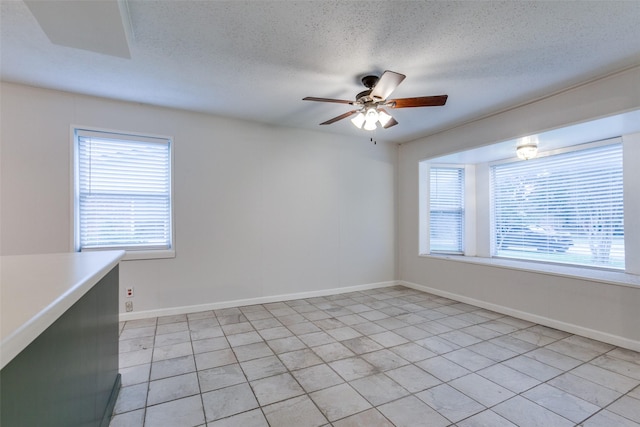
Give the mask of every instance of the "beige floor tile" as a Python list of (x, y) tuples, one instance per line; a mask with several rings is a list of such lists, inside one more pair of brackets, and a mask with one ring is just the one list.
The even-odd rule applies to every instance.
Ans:
[(640, 365), (629, 361), (615, 358), (608, 355), (603, 355), (592, 361), (592, 364), (608, 370), (634, 379), (640, 382)]
[(264, 329), (258, 331), (264, 340), (270, 340), (287, 337), (294, 335), (290, 330), (283, 326), (278, 326), (280, 327), (276, 327)]
[(185, 427), (202, 425), (205, 421), (202, 403), (200, 396), (193, 396), (176, 400), (153, 406), (149, 406), (146, 411), (145, 420), (145, 427)]
[(381, 373), (352, 381), (349, 384), (374, 406), (380, 405), (410, 394), (406, 389), (384, 374)]
[(473, 372), (493, 365), (497, 362), (465, 348), (463, 348), (443, 355), (443, 357), (454, 362), (463, 367)]
[(237, 362), (234, 352), (229, 348), (226, 349), (203, 353), (196, 354), (194, 355), (195, 359), (196, 367), (198, 370), (202, 370), (225, 365), (231, 364)]
[(292, 336), (267, 341), (267, 345), (277, 354), (298, 350), (306, 348), (306, 346), (298, 337)]
[(407, 365), (405, 366), (384, 372), (384, 373), (403, 387), (412, 393), (418, 392), (435, 386), (441, 384), (440, 380), (418, 367), (414, 365)]
[(519, 427), (494, 412), (490, 410), (486, 410), (477, 414), (458, 423), (457, 424), (458, 427)]
[(304, 394), (304, 390), (289, 372), (253, 381), (250, 383), (254, 393), (260, 405), (264, 406)]
[(150, 380), (152, 381), (163, 378), (184, 374), (196, 371), (195, 361), (193, 355), (188, 355), (172, 359), (163, 360), (153, 363), (151, 367)]
[(541, 406), (550, 410), (576, 423), (580, 423), (601, 409), (599, 407), (579, 398), (547, 384), (542, 384), (522, 394), (525, 397)]
[(246, 382), (246, 379), (242, 370), (239, 364), (232, 364), (199, 371), (197, 374), (201, 391), (202, 393)]
[(370, 408), (370, 404), (348, 384), (342, 384), (314, 392), (310, 394), (311, 398), (320, 409), (324, 416), (330, 421), (334, 421), (354, 414)]
[(385, 349), (361, 355), (361, 357), (374, 366), (380, 370), (383, 371), (394, 369), (408, 364), (410, 363), (404, 359), (393, 352), (389, 350)]
[(352, 381), (364, 377), (378, 373), (380, 370), (360, 357), (353, 357), (351, 358), (343, 359), (329, 363), (329, 366), (342, 377), (345, 381)]
[(233, 350), (238, 361), (242, 362), (255, 359), (274, 355), (274, 353), (268, 345), (264, 342), (258, 342), (256, 343), (234, 347)]
[(492, 408), (493, 411), (520, 427), (544, 427), (548, 426), (559, 427), (573, 427), (575, 424), (567, 419), (524, 398), (516, 395), (515, 397), (499, 404)]
[(617, 373), (589, 363), (580, 366), (569, 372), (572, 374), (596, 383), (605, 387), (616, 391), (620, 393), (627, 393), (638, 385), (639, 381)]
[(383, 348), (382, 346), (371, 339), (367, 337), (363, 336), (357, 337), (341, 341), (342, 344), (356, 354), (362, 354), (371, 352), (379, 350)]
[(389, 348), (389, 350), (395, 353), (404, 359), (410, 362), (416, 362), (424, 360), (436, 356), (436, 353), (430, 351), (412, 342)]
[(227, 339), (232, 347), (240, 346), (254, 343), (263, 341), (262, 337), (258, 333), (254, 331), (252, 332), (248, 332), (231, 335), (227, 335)]
[(260, 409), (256, 409), (249, 411), (211, 422), (206, 425), (209, 427), (269, 427), (268, 423)]
[(319, 427), (326, 424), (328, 421), (307, 395), (300, 396), (270, 405), (263, 408), (266, 417), (272, 427), (273, 426)]
[(370, 409), (365, 411), (364, 411), (333, 423), (333, 427), (394, 427), (392, 423), (383, 416), (380, 412), (375, 409)]
[(448, 384), (487, 407), (493, 406), (514, 396), (514, 393), (505, 388), (498, 385), (477, 374), (469, 374), (469, 375), (452, 380)]
[(481, 370), (476, 373), (515, 393), (521, 393), (540, 384), (540, 381), (536, 379), (502, 364), (497, 364)]
[(282, 363), (291, 371), (300, 369), (324, 363), (311, 349), (304, 349), (298, 350), (290, 352), (283, 353), (278, 355)]
[(179, 322), (162, 324), (157, 326), (156, 333), (157, 337), (164, 335), (172, 334), (178, 332), (188, 332), (189, 328), (188, 324), (185, 320), (185, 322)]
[(109, 427), (143, 427), (144, 422), (145, 410), (143, 409), (132, 411), (121, 414), (115, 415), (110, 422)]
[(171, 359), (183, 356), (192, 355), (193, 351), (191, 342), (182, 343), (166, 346), (158, 347), (154, 347), (152, 361), (155, 362), (162, 360)]
[(469, 417), (486, 409), (484, 406), (455, 389), (446, 384), (442, 384), (416, 394), (417, 397), (439, 413), (454, 423)]
[(156, 380), (149, 383), (149, 390), (147, 398), (147, 405), (152, 405), (199, 394), (200, 392), (196, 372)]
[(416, 365), (440, 380), (444, 382), (450, 381), (456, 378), (461, 377), (470, 373), (470, 371), (441, 356), (430, 358), (420, 362), (415, 362)]
[(213, 421), (253, 409), (259, 406), (257, 401), (249, 385), (245, 383), (201, 394), (207, 422)]
[(333, 386), (344, 382), (344, 380), (326, 364), (323, 364), (291, 372), (292, 374), (308, 393)]
[(526, 356), (538, 361), (565, 371), (572, 369), (582, 364), (583, 362), (579, 360), (552, 350), (548, 348), (540, 348), (527, 353)]
[(138, 365), (126, 368), (120, 368), (121, 380), (121, 386), (126, 387), (132, 385), (138, 384), (149, 381), (151, 365), (150, 362), (146, 364)]
[(331, 344), (337, 341), (332, 337), (323, 331), (319, 331), (317, 332), (313, 332), (297, 336), (299, 339), (304, 342), (307, 346), (312, 347), (317, 347), (323, 345)]
[(635, 422), (640, 423), (640, 400), (628, 396), (624, 396), (607, 407), (607, 410), (622, 416)]
[(640, 423), (636, 423), (626, 418), (606, 410), (603, 410), (587, 420), (581, 425), (584, 427), (601, 427), (605, 426), (626, 427), (639, 427)]
[(114, 408), (114, 413), (117, 414), (127, 412), (145, 407), (146, 403), (149, 384), (147, 382), (121, 388)]
[(525, 356), (519, 356), (517, 357), (503, 362), (503, 364), (541, 381), (547, 381), (554, 377), (560, 375), (563, 371)]
[(379, 406), (377, 409), (397, 427), (414, 427), (418, 426), (441, 427), (450, 425), (449, 421), (429, 406), (414, 396), (408, 396), (401, 399)]
[(287, 368), (282, 363), (276, 356), (270, 356), (239, 363), (241, 366), (248, 380), (251, 381), (274, 375), (286, 372)]
[(570, 373), (566, 373), (555, 378), (549, 381), (548, 384), (589, 402), (602, 408), (608, 405), (620, 397), (622, 394), (598, 384)]
[(350, 357), (355, 355), (352, 351), (340, 343), (334, 342), (335, 343), (326, 344), (311, 348), (316, 354), (326, 362), (329, 362)]

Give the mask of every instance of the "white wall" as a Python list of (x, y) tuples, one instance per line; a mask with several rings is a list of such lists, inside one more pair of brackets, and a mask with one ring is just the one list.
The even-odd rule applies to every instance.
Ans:
[[(398, 164), (399, 278), (404, 282), (424, 289), (429, 288), (439, 293), (554, 326), (572, 330), (589, 336), (640, 350), (640, 287), (628, 287), (520, 270), (419, 256), (418, 178), (420, 161), (450, 153), (519, 137), (640, 108), (640, 66), (533, 103), (426, 138), (401, 145)], [(636, 181), (637, 187), (627, 191), (640, 191), (640, 182)]]
[(372, 145), (366, 137), (357, 139), (220, 118), (214, 116), (96, 98), (5, 83), (1, 87), (1, 182), (0, 252), (5, 255), (71, 251), (71, 154), (70, 125), (174, 136), (174, 203), (177, 255), (175, 259), (128, 261), (121, 263), (121, 288), (135, 286), (134, 308), (136, 312), (215, 303), (386, 282), (396, 279), (395, 200), (397, 147), (385, 144)]

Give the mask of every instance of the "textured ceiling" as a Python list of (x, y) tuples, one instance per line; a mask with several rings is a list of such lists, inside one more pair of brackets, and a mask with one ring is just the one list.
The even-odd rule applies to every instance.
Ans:
[[(370, 137), (372, 133), (355, 129), (348, 119), (325, 127), (317, 124), (351, 109), (349, 105), (306, 102), (300, 99), (307, 96), (353, 99), (363, 88), (359, 77), (388, 69), (408, 75), (391, 98), (449, 94), (447, 106), (392, 110), (400, 125), (375, 132), (377, 141), (408, 141), (542, 97), (571, 86), (640, 63), (640, 1), (574, 1), (570, 2), (488, 1), (172, 1), (128, 0), (129, 59), (51, 43), (25, 2), (1, 0), (1, 80), (99, 96), (249, 119), (264, 123)], [(83, 16), (71, 16), (72, 20), (83, 21)]]

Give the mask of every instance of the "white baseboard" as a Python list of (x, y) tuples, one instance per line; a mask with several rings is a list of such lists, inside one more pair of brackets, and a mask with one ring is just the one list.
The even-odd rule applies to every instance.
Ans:
[(251, 305), (285, 301), (338, 294), (367, 290), (393, 286), (398, 285), (398, 281), (383, 282), (320, 290), (288, 294), (284, 294), (229, 301), (218, 302), (187, 306), (183, 306), (119, 314), (119, 321), (126, 321), (157, 317), (190, 313), (211, 310), (228, 308)]
[(493, 311), (564, 331), (635, 351), (640, 351), (640, 342), (616, 335), (553, 319), (514, 309), (504, 306), (456, 294), (427, 286), (405, 281), (398, 281), (399, 284), (413, 289), (426, 292)]

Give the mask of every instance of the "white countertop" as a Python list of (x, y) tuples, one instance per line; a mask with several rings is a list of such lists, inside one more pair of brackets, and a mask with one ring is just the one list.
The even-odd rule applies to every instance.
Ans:
[(96, 252), (11, 256), (0, 256), (0, 369), (6, 365), (86, 293), (117, 264), (124, 255), (124, 251), (96, 251)]

